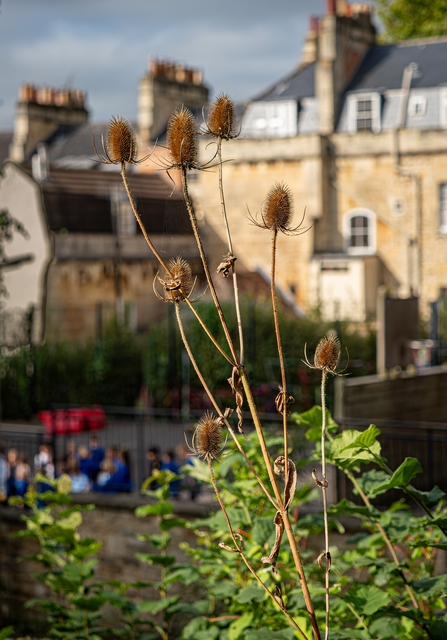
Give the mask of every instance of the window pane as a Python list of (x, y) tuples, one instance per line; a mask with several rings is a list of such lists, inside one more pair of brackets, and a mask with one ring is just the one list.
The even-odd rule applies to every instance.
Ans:
[(440, 225), (443, 227), (447, 227), (447, 183), (441, 183), (440, 186), (439, 196), (440, 198)]
[(350, 247), (370, 247), (369, 236), (369, 219), (365, 216), (354, 216), (350, 222)]

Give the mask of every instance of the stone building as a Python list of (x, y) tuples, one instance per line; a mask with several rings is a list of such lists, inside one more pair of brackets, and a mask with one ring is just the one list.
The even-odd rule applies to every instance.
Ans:
[[(433, 38), (387, 45), (378, 45), (369, 6), (328, 0), (325, 16), (311, 19), (300, 66), (246, 104), (240, 123), (240, 137), (224, 144), (224, 157), (233, 160), (224, 165), (227, 210), (235, 232), (234, 243), (239, 264), (250, 270), (269, 271), (268, 234), (252, 226), (246, 212), (259, 213), (268, 190), (277, 181), (289, 185), (295, 204), (295, 225), (305, 215), (303, 226), (310, 229), (302, 236), (281, 238), (278, 255), (278, 282), (302, 310), (320, 306), (324, 316), (362, 322), (376, 317), (376, 302), (379, 286), (398, 297), (419, 296), (421, 313), (428, 315), (428, 303), (447, 292), (447, 38)], [(194, 193), (207, 224), (217, 260), (225, 237), (215, 172), (200, 172)], [(201, 146), (202, 161), (208, 160), (206, 139)]]

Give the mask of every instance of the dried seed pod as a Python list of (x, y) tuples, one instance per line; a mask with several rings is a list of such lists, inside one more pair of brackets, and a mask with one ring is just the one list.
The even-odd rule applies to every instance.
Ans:
[(116, 118), (112, 118), (108, 126), (106, 138), (105, 152), (108, 159), (112, 164), (131, 163), (136, 163), (137, 157), (137, 148), (135, 136), (131, 125), (129, 121), (120, 116)]
[(281, 183), (276, 183), (270, 190), (268, 194), (263, 213), (264, 222), (266, 227), (273, 230), (286, 232), (290, 230), (290, 221), (292, 214), (292, 201), (290, 191), (288, 187)]
[(187, 261), (180, 257), (169, 260), (168, 265), (171, 274), (166, 273), (165, 278), (162, 282), (166, 295), (167, 301), (183, 301), (191, 293), (193, 286), (193, 281), (191, 268)]
[(234, 137), (234, 122), (235, 106), (233, 102), (227, 94), (220, 94), (214, 101), (209, 112), (207, 122), (207, 133), (220, 138), (229, 139)]
[(169, 120), (167, 130), (167, 144), (174, 166), (188, 169), (197, 167), (197, 159), (198, 153), (196, 137), (197, 129), (194, 117), (190, 110), (183, 106), (174, 111), (174, 112)]
[(336, 368), (338, 365), (340, 360), (341, 348), (339, 338), (334, 334), (328, 334), (320, 340), (315, 351), (314, 362), (315, 368), (326, 371), (330, 373), (335, 373)]
[(207, 411), (200, 420), (194, 433), (191, 450), (199, 456), (208, 460), (219, 459), (221, 453), (222, 431), (221, 425), (222, 419)]

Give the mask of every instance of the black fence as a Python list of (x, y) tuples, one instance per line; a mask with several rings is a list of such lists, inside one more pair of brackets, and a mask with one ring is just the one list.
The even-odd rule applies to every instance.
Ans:
[[(446, 471), (447, 449), (447, 424), (442, 423), (374, 420), (373, 423), (380, 429), (381, 455), (386, 458), (388, 467), (395, 471), (407, 457), (417, 458), (422, 466), (423, 472), (415, 476), (411, 484), (416, 488), (422, 491), (430, 491), (436, 484), (447, 493), (447, 476)], [(350, 481), (342, 472), (337, 472), (337, 479), (338, 499), (346, 498), (358, 503), (360, 498), (354, 495)], [(371, 421), (346, 417), (341, 425), (341, 429), (355, 429), (364, 430), (370, 425)], [(374, 503), (381, 506), (388, 506), (403, 496), (402, 492), (392, 490), (376, 498)], [(364, 465), (363, 470), (369, 468)]]

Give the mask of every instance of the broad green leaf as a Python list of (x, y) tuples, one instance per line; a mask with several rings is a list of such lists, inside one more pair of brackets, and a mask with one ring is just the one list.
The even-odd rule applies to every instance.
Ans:
[(447, 597), (447, 573), (439, 576), (429, 578), (425, 578), (412, 583), (413, 588), (417, 593), (422, 595), (426, 597), (438, 596), (439, 597)]
[(228, 640), (237, 640), (240, 636), (243, 630), (250, 626), (253, 619), (253, 612), (247, 611), (242, 614), (242, 616), (230, 624), (228, 631)]
[(369, 630), (371, 634), (375, 637), (380, 638), (380, 640), (387, 640), (391, 639), (394, 640), (399, 637), (402, 630), (402, 626), (396, 618), (386, 617), (381, 617), (376, 619), (369, 624)]
[(174, 596), (162, 599), (155, 601), (143, 601), (137, 604), (137, 608), (140, 613), (149, 613), (153, 615), (157, 615), (161, 611), (168, 609), (169, 606), (175, 604), (180, 600), (180, 596)]
[(79, 511), (75, 511), (65, 518), (60, 518), (58, 521), (59, 526), (66, 528), (77, 529), (82, 523), (82, 516)]
[(344, 498), (336, 505), (331, 505), (328, 509), (329, 514), (338, 516), (343, 515), (353, 515), (362, 518), (367, 517), (365, 518), (378, 517), (381, 513), (373, 507), (361, 506), (356, 505)]
[(251, 629), (246, 632), (245, 636), (245, 640), (292, 640), (296, 637), (294, 629), (290, 628), (278, 630), (275, 631), (267, 629)]
[(377, 486), (372, 493), (376, 494), (392, 488), (406, 488), (414, 477), (423, 471), (418, 459), (409, 457), (402, 463), (389, 479), (387, 483)]
[(219, 599), (233, 598), (236, 593), (237, 593), (238, 589), (237, 585), (232, 582), (228, 580), (222, 580), (222, 581), (213, 586), (211, 591), (213, 596)]
[(141, 561), (147, 564), (152, 565), (164, 566), (166, 567), (171, 565), (175, 563), (175, 556), (165, 556), (148, 554), (140, 553), (136, 553), (135, 556)]
[[(322, 409), (320, 405), (316, 405), (307, 411), (299, 414), (293, 412), (292, 417), (296, 422), (298, 424), (310, 427), (310, 428), (306, 433), (306, 438), (312, 441), (321, 439), (322, 413)], [(337, 431), (338, 427), (337, 423), (332, 418), (328, 409), (326, 409), (326, 427), (329, 432)]]
[(376, 493), (373, 491), (378, 487), (383, 486), (389, 479), (389, 474), (383, 470), (379, 469), (370, 469), (361, 476), (356, 479), (361, 488), (367, 496), (372, 497), (370, 496), (377, 495), (384, 492), (380, 491)]
[(239, 603), (244, 604), (250, 602), (262, 602), (266, 595), (265, 591), (256, 583), (253, 584), (241, 589), (235, 598)]
[[(186, 565), (175, 569), (170, 570), (166, 578), (166, 582), (170, 583), (177, 581), (181, 582), (183, 585), (187, 586), (199, 580), (200, 580), (200, 573), (197, 567), (190, 565)], [(225, 582), (222, 584), (226, 584)]]
[(170, 530), (171, 528), (178, 527), (187, 527), (188, 521), (184, 519), (173, 517), (169, 518), (163, 518), (159, 524), (159, 528), (164, 531)]
[(266, 543), (275, 531), (275, 527), (272, 517), (258, 517), (255, 521), (252, 531), (253, 540), (259, 545), (262, 546)]
[(174, 509), (172, 504), (168, 502), (161, 502), (151, 505), (144, 505), (136, 508), (135, 513), (136, 517), (143, 517), (151, 515), (157, 515), (161, 516), (171, 514), (173, 513)]
[(368, 616), (372, 615), (389, 604), (391, 600), (391, 595), (385, 591), (373, 586), (366, 585), (355, 589), (353, 589), (346, 594), (346, 600), (350, 602), (356, 609), (359, 614)]
[(346, 430), (335, 437), (331, 444), (330, 451), (334, 462), (343, 468), (351, 468), (359, 463), (370, 462), (377, 462), (376, 457), (380, 457), (381, 448), (380, 444), (377, 440), (372, 446), (367, 449), (362, 446), (351, 447), (363, 433), (357, 430)]
[(412, 487), (411, 490), (411, 494), (419, 497), (422, 501), (428, 508), (432, 508), (437, 505), (439, 501), (443, 499), (447, 495), (436, 485), (430, 492), (426, 492), (420, 491)]
[(76, 547), (76, 548), (69, 554), (80, 560), (84, 560), (86, 558), (97, 553), (103, 547), (103, 543), (95, 540), (91, 538), (86, 538), (79, 540)]
[(99, 596), (93, 596), (88, 598), (86, 597), (81, 597), (73, 599), (73, 604), (78, 608), (82, 610), (91, 611), (96, 611), (107, 601), (105, 597)]
[(12, 635), (14, 632), (14, 627), (10, 626), (8, 626), (0, 630), (0, 640), (8, 640), (9, 636), (13, 636)]
[(380, 433), (380, 430), (376, 426), (371, 424), (365, 431), (361, 432), (359, 436), (355, 440), (355, 441), (348, 445), (346, 449), (359, 447), (360, 448), (371, 448), (377, 441), (377, 437)]

